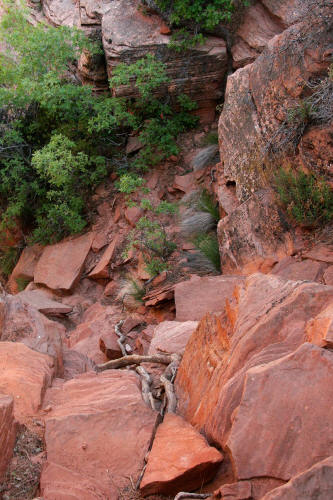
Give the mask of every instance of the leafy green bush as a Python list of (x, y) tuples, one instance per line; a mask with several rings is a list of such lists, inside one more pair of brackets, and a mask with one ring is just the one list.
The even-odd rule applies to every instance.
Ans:
[(312, 174), (307, 174), (302, 171), (294, 172), (291, 170), (286, 170), (281, 168), (275, 176), (276, 191), (283, 206), (291, 217), (298, 223), (307, 226), (317, 226), (329, 222), (333, 216), (333, 192), (331, 188), (323, 178)]
[(144, 178), (140, 177), (134, 173), (131, 173), (127, 174), (123, 174), (120, 178), (116, 185), (116, 186), (120, 193), (130, 194), (134, 192), (140, 187), (144, 184)]

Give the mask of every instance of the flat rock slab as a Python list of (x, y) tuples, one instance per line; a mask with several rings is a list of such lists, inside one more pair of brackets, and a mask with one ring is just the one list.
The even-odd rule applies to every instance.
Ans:
[(286, 257), (273, 268), (272, 273), (286, 279), (297, 281), (297, 280), (316, 281), (320, 281), (322, 277), (326, 267), (325, 263), (315, 261), (308, 259), (301, 261), (297, 261), (291, 257)]
[(4, 477), (13, 453), (16, 435), (16, 425), (14, 420), (13, 405), (13, 397), (9, 395), (0, 394), (0, 451), (1, 449), (0, 458), (0, 484)]
[(303, 257), (314, 260), (328, 263), (333, 264), (333, 247), (324, 246), (320, 245), (315, 247), (310, 251), (303, 254)]
[(219, 312), (224, 310), (226, 300), (231, 298), (236, 286), (242, 283), (245, 280), (239, 276), (218, 276), (214, 277), (204, 277), (202, 278), (196, 277), (190, 280), (179, 283), (175, 286), (176, 320), (181, 321), (195, 320), (198, 321), (208, 312)]
[(80, 277), (83, 269), (86, 258), (91, 247), (93, 236), (91, 232), (80, 237), (45, 247), (45, 248), (35, 269), (34, 278), (35, 283), (42, 284), (54, 290), (70, 290), (76, 284)]
[(54, 373), (54, 363), (51, 357), (32, 350), (22, 343), (6, 342), (0, 342), (0, 392), (6, 394), (12, 395), (14, 399), (14, 411), (15, 419), (21, 423), (25, 423), (33, 416), (37, 413), (41, 405), (46, 388), (50, 386)]
[(291, 481), (280, 487), (275, 489), (264, 496), (261, 500), (327, 500), (332, 498), (333, 486), (333, 458), (332, 456), (318, 463), (309, 469), (293, 478)]
[(21, 292), (17, 295), (24, 303), (34, 307), (40, 312), (46, 315), (52, 315), (56, 316), (70, 313), (72, 311), (72, 307), (71, 307), (50, 299), (43, 293), (37, 290), (32, 290), (30, 291), (25, 291)]
[(238, 479), (245, 479), (257, 477), (273, 477), (285, 480), (291, 479), (294, 475), (302, 472), (315, 464), (319, 457), (329, 457), (333, 451), (333, 421), (332, 417), (333, 397), (333, 353), (306, 342), (293, 353), (273, 362), (253, 368), (247, 373), (242, 399), (238, 408), (227, 444)]
[(113, 500), (117, 497), (111, 495), (115, 488), (130, 486), (130, 475), (135, 483), (139, 477), (151, 439), (157, 416), (142, 400), (139, 378), (133, 372), (112, 370), (99, 374), (84, 374), (48, 390), (46, 402), (53, 409), (47, 414), (45, 436), (48, 464), (42, 473), (42, 494), (49, 490), (54, 491), (56, 484), (54, 474), (50, 472), (50, 465), (61, 467), (71, 472), (62, 477), (63, 483), (62, 488), (66, 492), (66, 484), (69, 492), (73, 485), (72, 477), (82, 477), (104, 495), (104, 499)]
[(9, 279), (8, 284), (8, 288), (11, 293), (19, 293), (19, 288), (18, 281), (20, 280), (28, 282), (33, 281), (35, 269), (39, 259), (43, 251), (43, 246), (35, 244), (35, 245), (26, 247), (23, 251)]
[(115, 253), (119, 239), (116, 237), (108, 246), (97, 265), (95, 267), (88, 275), (90, 278), (99, 279), (108, 278), (110, 275), (110, 271), (109, 266), (112, 259)]
[(140, 485), (141, 492), (145, 495), (159, 494), (173, 495), (181, 491), (192, 491), (200, 487), (212, 478), (218, 466), (223, 459), (223, 455), (216, 449), (208, 445), (204, 437), (182, 418), (174, 414), (167, 414), (162, 424), (158, 427), (151, 452), (150, 452), (146, 470)]
[(180, 322), (174, 321), (164, 321), (158, 325), (155, 329), (153, 338), (149, 348), (148, 354), (175, 353), (183, 354), (188, 341), (192, 334), (198, 326), (198, 321), (192, 321)]

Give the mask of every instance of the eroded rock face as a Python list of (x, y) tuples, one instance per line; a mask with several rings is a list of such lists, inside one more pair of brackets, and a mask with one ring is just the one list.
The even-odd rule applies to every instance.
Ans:
[[(176, 380), (176, 388), (179, 401), (179, 411), (193, 425), (205, 431), (210, 440), (219, 444), (223, 447), (228, 446), (232, 453), (232, 439), (236, 439), (236, 434), (233, 430), (235, 419), (240, 418), (240, 410), (244, 393), (244, 381), (250, 379), (251, 369), (256, 370), (260, 365), (264, 371), (268, 364), (272, 366), (285, 356), (292, 355), (307, 339), (307, 327), (308, 321), (318, 315), (331, 302), (333, 295), (333, 287), (311, 283), (287, 281), (274, 276), (257, 274), (249, 277), (235, 295), (234, 303), (228, 304), (224, 315), (218, 317), (210, 315), (204, 318), (188, 343)], [(292, 412), (281, 422), (275, 439), (272, 422), (277, 414), (266, 411), (266, 400), (253, 398), (253, 406), (260, 406), (267, 419), (266, 425), (252, 434), (259, 443), (268, 426), (273, 432), (270, 440), (278, 442), (280, 436), (297, 428), (305, 440), (311, 440), (311, 436), (303, 434), (298, 426), (303, 417), (311, 419), (310, 402), (309, 411), (304, 415), (294, 415), (294, 420), (291, 419)], [(329, 370), (331, 352), (321, 354), (320, 348), (313, 350), (308, 344), (304, 351), (310, 360), (314, 359), (312, 367), (299, 368), (299, 376), (307, 385), (312, 370)], [(288, 406), (291, 400), (295, 403), (296, 413), (305, 411), (301, 400), (305, 392), (294, 389), (291, 380), (290, 391), (284, 382), (275, 376), (276, 388), (271, 388), (269, 400), (284, 387), (290, 396), (280, 399), (284, 414), (288, 415)], [(287, 446), (281, 446), (278, 453), (274, 452), (271, 459), (276, 464), (284, 463), (285, 471), (273, 473), (271, 468), (272, 477), (289, 480), (293, 474), (292, 470), (293, 451)], [(260, 465), (250, 477), (241, 467), (237, 469), (236, 480), (265, 475)], [(325, 393), (318, 379), (314, 377), (316, 391), (320, 400), (316, 407), (321, 407)], [(255, 445), (246, 445), (247, 439), (244, 434), (242, 441), (243, 453), (254, 452)], [(306, 454), (311, 463), (299, 462), (306, 468), (316, 462), (318, 455)], [(272, 446), (267, 446), (267, 435), (264, 441), (268, 453)], [(324, 457), (329, 455), (329, 445), (324, 452)], [(325, 418), (325, 425), (330, 426), (330, 419)], [(296, 406), (298, 397), (301, 405)], [(318, 443), (319, 448), (325, 444)], [(301, 359), (297, 353), (296, 359)], [(267, 409), (270, 404), (267, 399)], [(259, 417), (258, 424), (263, 417)]]
[[(139, 379), (132, 371), (109, 371), (102, 374), (84, 374), (49, 391), (46, 397), (47, 404), (51, 405), (52, 409), (47, 418), (45, 435), (48, 463), (42, 474), (42, 494), (55, 490), (57, 484), (61, 482), (63, 491), (81, 487), (81, 480), (85, 481), (97, 490), (96, 496), (88, 496), (83, 498), (101, 498), (98, 494), (109, 500), (115, 500), (114, 491), (129, 485), (129, 476), (136, 482), (143, 465), (143, 460), (148, 448), (157, 416), (157, 413), (149, 409), (142, 400)], [(61, 473), (65, 468), (65, 474)]]
[(39, 259), (44, 248), (40, 245), (34, 245), (32, 246), (27, 246), (23, 251), (21, 255), (17, 264), (12, 272), (8, 282), (8, 288), (11, 293), (18, 293), (19, 289), (18, 282), (28, 282), (33, 281), (34, 277), (34, 272)]
[[(329, 4), (324, 0), (315, 3), (310, 0), (286, 1), (274, 2), (269, 0), (264, 2), (265, 6), (287, 25), (301, 19), (302, 21), (292, 26), (270, 40), (262, 54), (251, 64), (237, 71), (228, 78), (225, 103), (219, 124), (220, 153), (224, 164), (224, 173), (229, 180), (236, 182), (237, 196), (243, 202), (254, 190), (263, 185), (263, 178), (266, 174), (264, 168), (267, 164), (264, 153), (271, 148), (276, 152), (282, 140), (281, 125), (286, 119), (289, 110), (299, 106), (301, 99), (311, 92), (307, 84), (311, 79), (322, 78), (326, 75), (331, 59), (333, 40), (330, 22), (332, 13)], [(302, 164), (306, 161), (309, 169), (319, 164), (323, 173), (329, 173), (330, 147), (326, 155), (322, 148), (315, 147), (300, 156)], [(320, 142), (320, 134), (327, 138), (327, 131), (324, 126), (320, 130), (316, 127), (316, 144)], [(311, 125), (306, 132), (310, 133)]]
[(174, 495), (181, 491), (192, 491), (200, 487), (213, 477), (219, 464), (223, 459), (223, 455), (214, 448), (209, 446), (204, 438), (189, 424), (180, 417), (173, 414), (167, 414), (163, 422), (158, 428), (149, 457), (145, 473), (140, 485), (140, 490), (145, 496), (160, 493), (168, 495)]
[(277, 262), (287, 255), (291, 254), (293, 250), (293, 236), (286, 218), (275, 202), (273, 194), (268, 190), (261, 190), (256, 193), (238, 207), (229, 215), (221, 219), (218, 225), (218, 236), (222, 269), (223, 273), (231, 273), (236, 272), (248, 274), (248, 270), (254, 272), (259, 269), (264, 260), (269, 258)]
[(2, 480), (3, 480), (13, 452), (16, 434), (16, 427), (14, 419), (13, 406), (14, 406), (13, 397), (9, 395), (0, 394), (0, 451), (1, 449), (0, 458), (0, 485)]

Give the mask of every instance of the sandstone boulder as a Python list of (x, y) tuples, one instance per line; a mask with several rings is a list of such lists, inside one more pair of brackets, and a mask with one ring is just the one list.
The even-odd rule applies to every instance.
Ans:
[[(248, 372), (252, 368), (272, 362), (292, 353), (308, 339), (308, 322), (326, 308), (333, 298), (333, 288), (315, 283), (294, 282), (270, 275), (256, 274), (247, 278), (244, 286), (236, 290), (234, 303), (228, 303), (223, 316), (209, 315), (203, 319), (187, 344), (176, 380), (176, 389), (178, 397), (178, 410), (192, 425), (203, 430), (210, 439), (224, 447), (232, 430), (235, 412), (239, 406), (244, 388), (244, 382)], [(242, 447), (246, 448), (245, 440)]]
[(72, 289), (79, 279), (83, 269), (85, 261), (91, 246), (93, 235), (89, 233), (82, 236), (45, 247), (36, 267), (34, 275), (34, 279), (35, 283), (44, 285), (54, 290), (68, 290)]
[(243, 282), (243, 278), (238, 276), (218, 276), (214, 277), (194, 277), (190, 280), (179, 283), (175, 286), (176, 321), (200, 320), (207, 312), (218, 312), (224, 310), (226, 299), (231, 298), (234, 290), (236, 286)]
[(287, 257), (283, 259), (273, 268), (272, 273), (281, 277), (292, 280), (296, 281), (298, 280), (315, 281), (321, 282), (323, 277), (324, 270), (327, 268), (326, 264), (314, 261), (310, 259), (299, 261), (291, 257)]
[(14, 411), (15, 419), (22, 423), (28, 423), (29, 419), (37, 413), (41, 406), (44, 394), (46, 390), (51, 384), (54, 374), (54, 363), (51, 357), (32, 350), (22, 343), (6, 342), (0, 342), (0, 392), (14, 397)]
[[(64, 326), (57, 322), (49, 320), (34, 307), (24, 303), (19, 294), (15, 296), (7, 295), (3, 297), (2, 304), (4, 308), (2, 326), (0, 332), (0, 339), (4, 341), (21, 342), (30, 348), (40, 353), (49, 355), (53, 358), (56, 375), (61, 377), (63, 374), (63, 363), (62, 340), (65, 336), (66, 331)], [(63, 305), (59, 304), (60, 308)]]
[[(333, 353), (309, 344), (304, 344), (292, 354), (267, 364), (250, 369), (247, 373), (241, 401), (233, 420), (227, 446), (231, 453), (237, 479), (247, 479), (257, 477), (274, 477), (284, 480), (288, 480), (315, 464), (319, 457), (326, 458), (332, 454), (333, 446), (333, 424), (329, 416), (333, 401), (333, 390), (330, 382), (333, 375)], [(321, 426), (317, 426), (318, 412), (322, 413)], [(292, 443), (291, 450), (286, 443)]]
[(16, 427), (14, 419), (13, 408), (13, 397), (9, 395), (0, 394), (0, 451), (1, 449), (0, 458), (0, 485), (2, 480), (3, 480), (13, 453), (14, 446), (16, 434)]
[(296, 476), (286, 484), (280, 487), (275, 489), (264, 496), (262, 500), (301, 500), (305, 499), (310, 500), (325, 500), (331, 497), (333, 489), (333, 456), (319, 462), (309, 469), (302, 473)]
[(200, 487), (206, 482), (212, 478), (219, 464), (223, 460), (223, 456), (214, 448), (209, 446), (204, 438), (189, 424), (180, 417), (173, 414), (167, 414), (162, 424), (158, 427), (151, 452), (149, 456), (146, 470), (140, 485), (140, 490), (145, 496), (160, 493), (168, 495), (177, 493), (181, 491), (192, 491)]
[(20, 288), (18, 284), (20, 281), (24, 284), (28, 282), (33, 281), (34, 277), (35, 268), (42, 253), (43, 249), (42, 245), (32, 245), (34, 246), (29, 246), (24, 249), (13, 271), (12, 272), (8, 282), (8, 288), (11, 293), (18, 293)]
[(155, 328), (154, 335), (149, 348), (148, 354), (175, 353), (183, 354), (187, 343), (189, 339), (195, 330), (198, 324), (198, 321), (187, 321), (183, 322), (171, 321), (166, 321), (161, 323)]
[(39, 290), (31, 290), (27, 291), (23, 291), (17, 294), (17, 297), (25, 304), (32, 306), (40, 312), (46, 315), (53, 316), (59, 316), (70, 313), (72, 311), (72, 307), (50, 299), (43, 292)]
[(116, 236), (104, 252), (99, 262), (89, 274), (88, 276), (91, 278), (98, 279), (105, 278), (109, 278), (110, 272), (109, 266), (112, 259), (115, 253), (119, 239)]
[[(59, 480), (59, 473), (55, 474), (53, 466), (64, 468), (67, 472), (60, 477), (63, 491), (71, 491), (72, 483), (77, 484), (78, 478), (82, 477), (108, 500), (114, 500), (113, 491), (129, 485), (129, 476), (136, 482), (142, 469), (144, 457), (148, 450), (157, 415), (145, 405), (142, 399), (139, 378), (131, 371), (109, 371), (101, 374), (84, 374), (49, 391), (47, 397), (47, 402), (52, 408), (47, 417), (46, 422), (45, 438), (47, 450), (48, 466), (42, 471), (42, 494), (46, 491), (54, 491)], [(92, 496), (86, 498), (101, 498)]]

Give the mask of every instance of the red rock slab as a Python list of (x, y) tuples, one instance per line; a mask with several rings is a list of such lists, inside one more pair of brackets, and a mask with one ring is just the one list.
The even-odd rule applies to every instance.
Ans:
[(244, 286), (237, 289), (233, 302), (228, 303), (223, 315), (217, 317), (209, 313), (200, 323), (196, 331), (189, 340), (176, 378), (175, 385), (178, 401), (178, 412), (197, 428), (205, 432), (209, 440), (225, 447), (228, 436), (232, 428), (235, 411), (238, 407), (244, 390), (244, 383), (247, 371), (253, 367), (269, 363), (293, 352), (307, 340), (307, 322), (315, 317), (333, 301), (333, 288), (316, 283), (296, 282), (270, 275), (256, 274), (247, 278)]
[(272, 273), (273, 274), (283, 277), (283, 278), (293, 280), (320, 281), (323, 275), (326, 266), (324, 263), (318, 262), (308, 259), (301, 261), (297, 261), (291, 257), (286, 257), (273, 268)]
[(240, 482), (230, 484), (226, 484), (214, 492), (213, 499), (217, 498), (225, 500), (253, 500), (252, 491), (252, 486), (250, 481), (242, 481)]
[(265, 495), (262, 499), (263, 500), (328, 500), (332, 498), (333, 486), (333, 458), (331, 455), (330, 457), (317, 463), (312, 467), (304, 472), (292, 478), (288, 483), (273, 490)]
[(52, 500), (111, 500), (118, 498), (118, 491), (112, 486), (105, 489), (92, 480), (83, 475), (75, 473), (71, 470), (52, 463), (46, 463), (42, 472), (40, 487), (41, 487), (41, 493), (45, 499)]
[(4, 478), (12, 456), (15, 442), (16, 434), (16, 427), (14, 419), (13, 407), (14, 407), (13, 397), (10, 395), (0, 394), (0, 451), (1, 449), (0, 458), (0, 484)]
[(318, 245), (308, 252), (304, 253), (303, 252), (303, 257), (314, 260), (328, 263), (333, 264), (333, 247)]
[(51, 356), (54, 362), (55, 374), (61, 377), (63, 373), (62, 340), (65, 336), (66, 331), (63, 325), (47, 318), (32, 306), (26, 304), (20, 299), (19, 295), (14, 296), (6, 295), (3, 304), (5, 305), (4, 316), (0, 333), (1, 341), (22, 342), (27, 346), (37, 352)]
[(72, 307), (50, 299), (42, 292), (38, 290), (33, 290), (29, 291), (23, 291), (16, 295), (22, 300), (22, 302), (31, 306), (38, 310), (40, 312), (46, 315), (53, 315), (57, 316), (70, 313), (72, 311)]
[(17, 282), (18, 279), (29, 281), (33, 281), (34, 277), (35, 268), (41, 255), (43, 251), (43, 247), (40, 245), (32, 245), (34, 246), (29, 246), (24, 249), (9, 279), (8, 284), (8, 288), (11, 293), (19, 293), (19, 288)]
[(119, 237), (115, 237), (109, 245), (103, 254), (100, 260), (93, 270), (89, 274), (88, 276), (95, 279), (108, 278), (110, 274), (109, 266), (111, 261), (114, 256), (119, 241)]
[(307, 333), (308, 341), (312, 343), (321, 347), (333, 347), (333, 303), (326, 308), (322, 311), (314, 318), (309, 321), (307, 325)]
[(108, 360), (116, 359), (122, 357), (122, 352), (119, 345), (117, 341), (116, 334), (112, 333), (113, 334), (105, 335), (107, 334), (102, 335), (99, 339), (99, 349), (104, 353)]
[(183, 354), (188, 341), (191, 336), (198, 326), (198, 321), (188, 321), (184, 322), (170, 321), (165, 321), (156, 326), (154, 333), (154, 335), (149, 348), (148, 354), (167, 353), (176, 353)]
[(224, 310), (226, 299), (231, 298), (234, 290), (236, 286), (243, 282), (243, 278), (239, 276), (217, 276), (213, 277), (193, 278), (189, 281), (182, 282), (175, 285), (176, 320), (181, 321), (194, 320), (199, 321), (207, 312), (218, 312)]
[(142, 217), (143, 213), (142, 209), (139, 207), (135, 206), (133, 207), (129, 207), (125, 209), (124, 214), (125, 218), (129, 224), (134, 228), (136, 224), (141, 217)]
[(200, 487), (214, 476), (219, 464), (223, 459), (223, 455), (216, 449), (208, 445), (204, 437), (189, 424), (180, 417), (174, 414), (167, 414), (162, 424), (158, 427), (151, 452), (149, 456), (146, 470), (140, 485), (140, 490), (145, 496), (155, 494), (175, 494), (181, 491), (192, 491)]
[(323, 278), (325, 284), (328, 285), (332, 286), (333, 284), (333, 265), (327, 268), (324, 273)]
[(234, 419), (227, 445), (232, 457), (235, 472), (237, 479), (245, 479), (257, 477), (272, 477), (288, 480), (312, 466), (318, 461), (318, 457), (326, 458), (332, 454), (333, 432), (332, 410), (333, 404), (333, 353), (306, 342), (291, 354), (273, 362), (250, 369), (247, 374), (242, 398)]
[[(148, 450), (156, 420), (157, 414), (145, 405), (142, 399), (139, 379), (134, 372), (112, 370), (99, 374), (84, 374), (64, 383), (49, 391), (48, 403), (52, 408), (46, 418), (45, 438), (48, 463), (67, 469), (75, 475), (80, 475), (95, 486), (97, 490), (108, 491), (107, 499), (114, 500), (111, 493), (115, 489), (130, 485), (129, 476), (136, 482), (142, 469), (145, 455)], [(42, 485), (48, 482), (48, 487), (54, 489), (53, 479), (48, 480), (47, 469), (42, 472)], [(70, 491), (71, 479), (69, 474), (65, 481)]]
[(98, 252), (108, 244), (108, 234), (105, 232), (97, 232), (94, 237), (92, 243), (92, 247), (91, 247), (93, 252)]
[(192, 172), (191, 173), (181, 176), (175, 176), (174, 181), (172, 188), (176, 190), (183, 191), (181, 192), (187, 193), (195, 189), (196, 187), (196, 181), (195, 174), (196, 173)]
[(93, 235), (89, 233), (80, 237), (45, 247), (41, 257), (36, 267), (34, 275), (34, 281), (55, 290), (70, 290), (76, 284), (80, 277), (84, 266), (85, 261), (91, 246)]
[(6, 394), (12, 395), (14, 399), (14, 411), (15, 419), (22, 423), (26, 423), (30, 417), (36, 415), (41, 405), (46, 388), (50, 386), (54, 373), (54, 363), (51, 357), (32, 350), (23, 344), (18, 342), (0, 342), (0, 392)]

